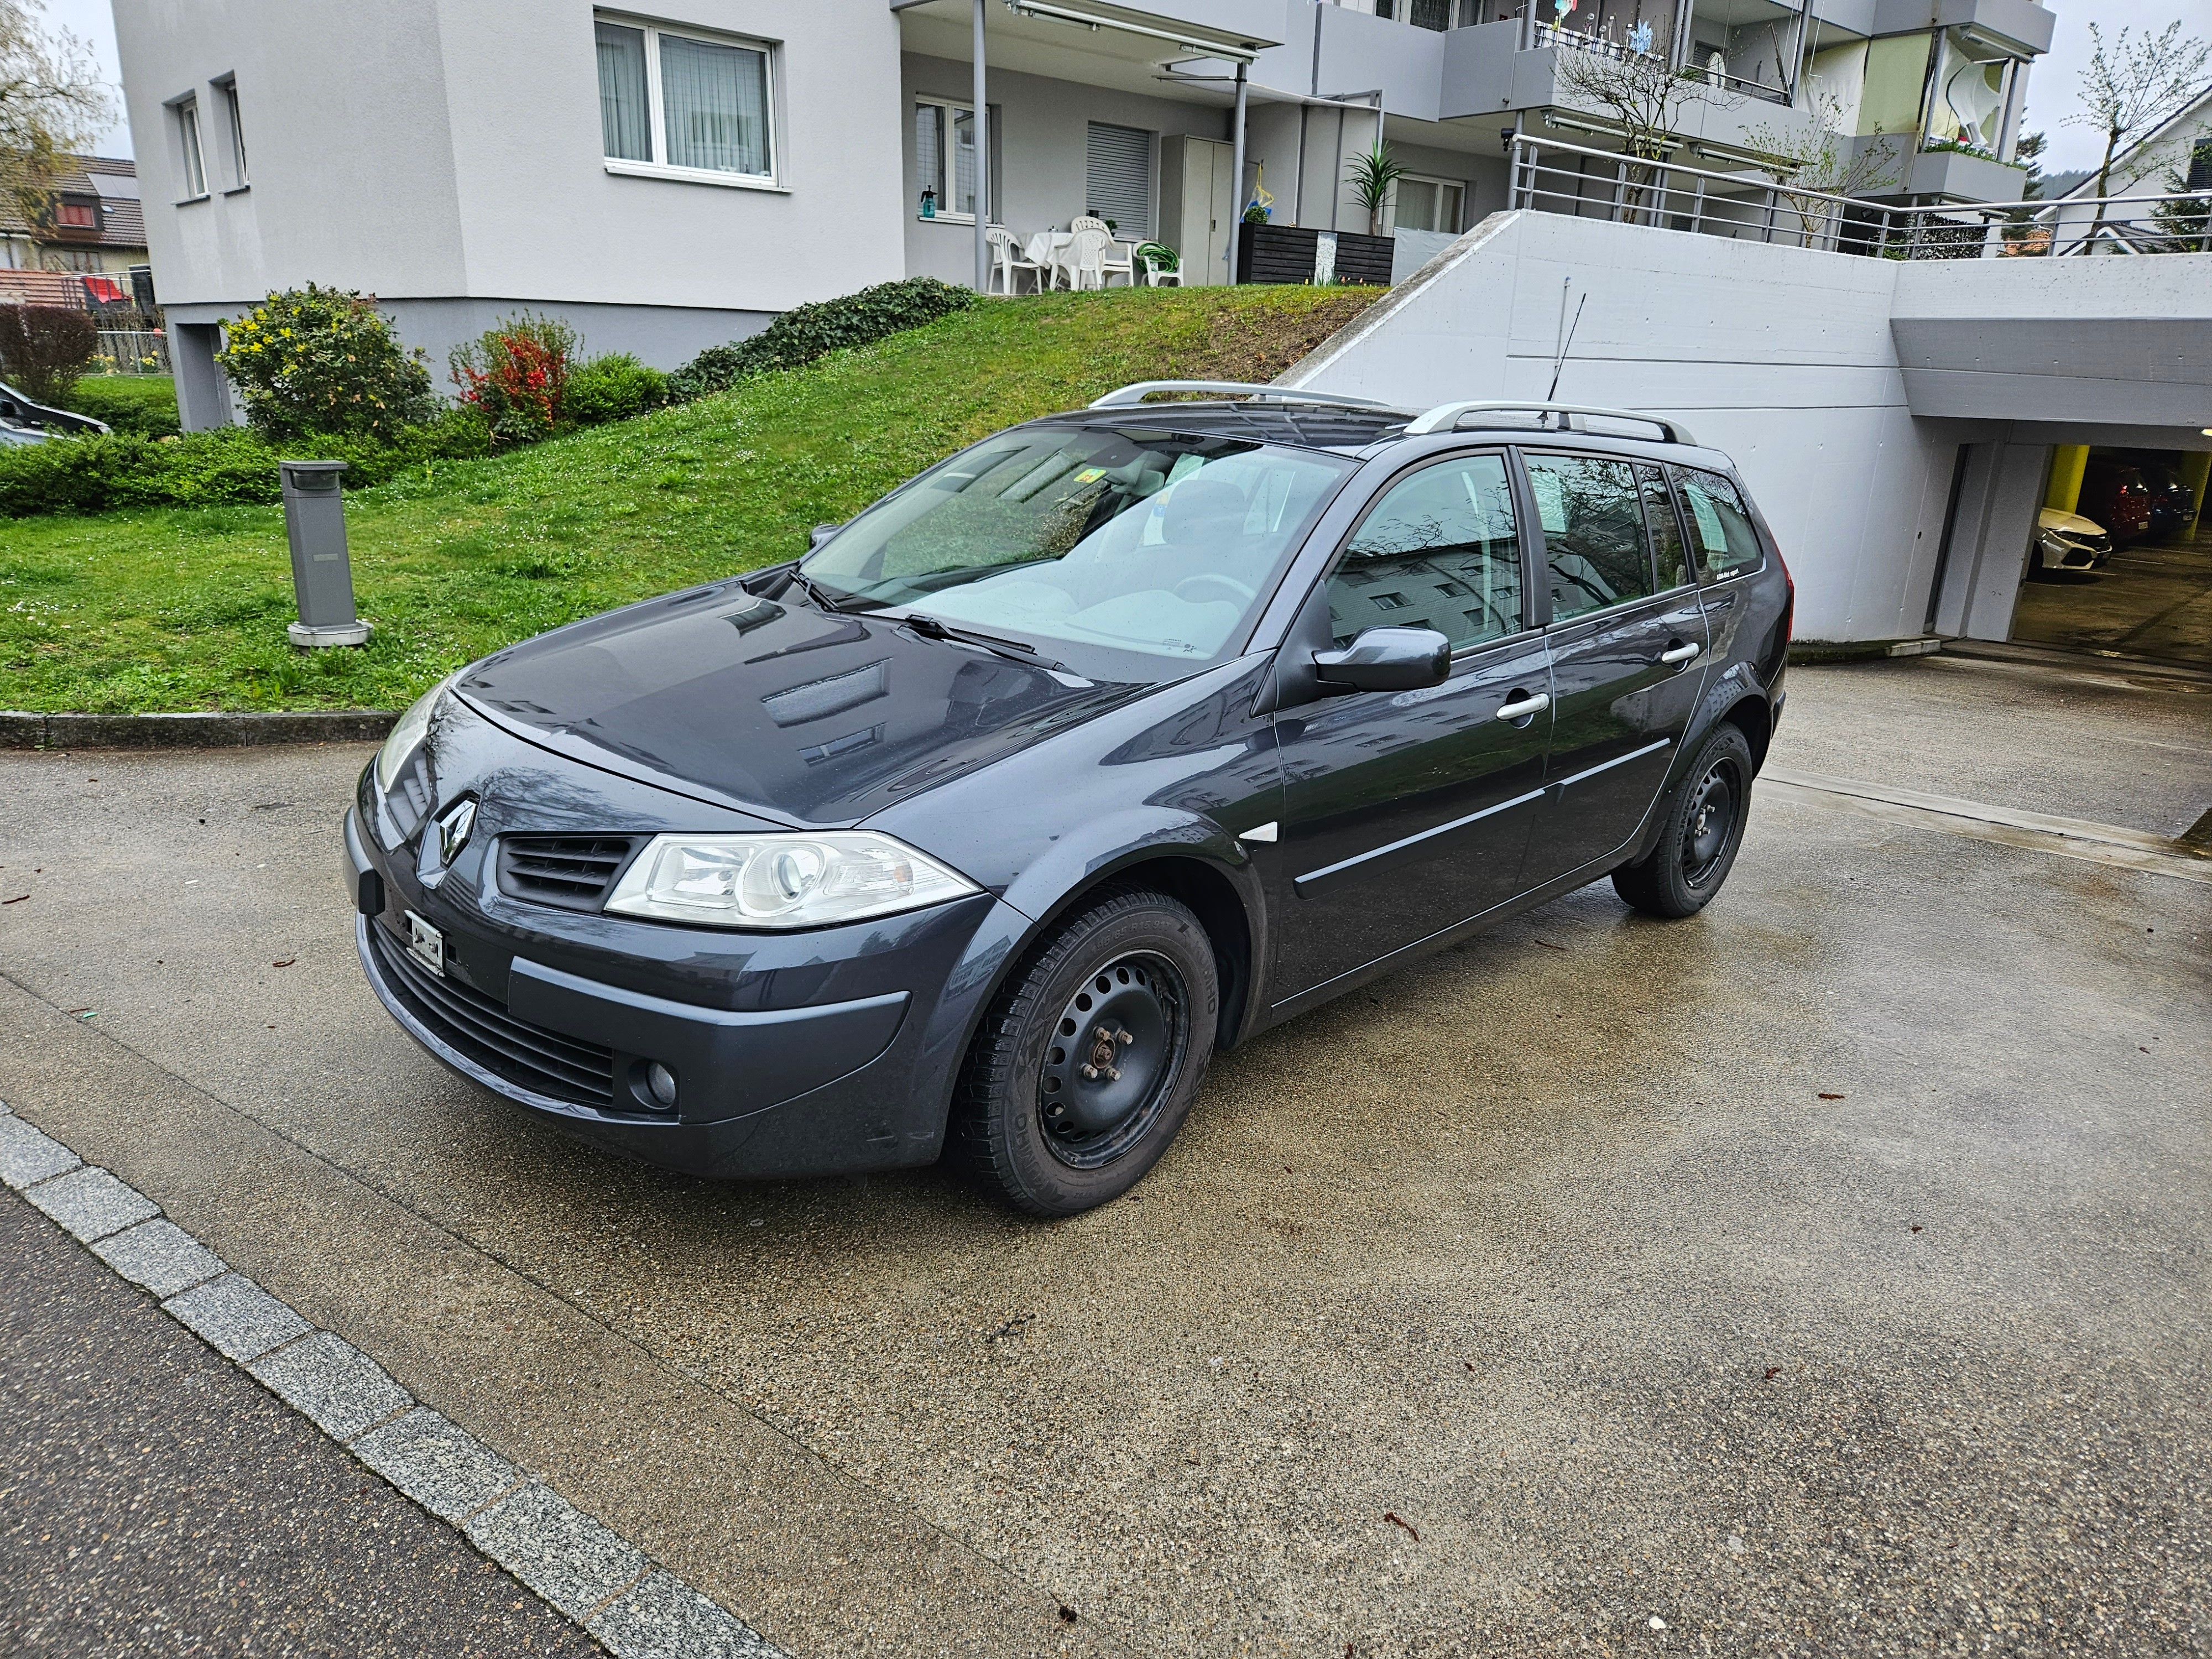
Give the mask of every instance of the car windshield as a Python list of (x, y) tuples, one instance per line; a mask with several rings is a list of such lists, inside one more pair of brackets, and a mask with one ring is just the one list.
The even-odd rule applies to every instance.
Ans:
[(1148, 430), (1049, 428), (1008, 431), (963, 452), (864, 513), (801, 564), (805, 576), (830, 604), (854, 610), (895, 609), (1020, 642), (1096, 678), (1133, 682), (1174, 678), (1217, 659), (1238, 640), (1307, 526), (1352, 467), (1335, 457), (1236, 439)]

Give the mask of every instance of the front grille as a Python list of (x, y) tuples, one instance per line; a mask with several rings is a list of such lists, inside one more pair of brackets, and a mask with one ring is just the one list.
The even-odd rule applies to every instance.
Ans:
[(616, 836), (504, 836), (498, 843), (497, 877), (500, 890), (508, 896), (577, 911), (596, 912), (638, 844), (640, 837)]
[(532, 1092), (576, 1104), (607, 1109), (613, 1104), (613, 1051), (517, 1020), (501, 1003), (455, 980), (439, 976), (420, 963), (380, 925), (372, 921), (367, 928), (379, 970), (388, 988), (413, 1017), (450, 1047), (499, 1077)]

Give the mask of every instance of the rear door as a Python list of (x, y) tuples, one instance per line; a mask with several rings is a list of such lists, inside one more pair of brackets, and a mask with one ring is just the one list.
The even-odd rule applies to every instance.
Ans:
[(1502, 450), (1454, 455), (1416, 468), (1386, 488), (1352, 532), (1312, 603), (1328, 603), (1330, 634), (1340, 646), (1370, 626), (1435, 627), (1454, 641), (1454, 670), (1445, 684), (1411, 691), (1355, 693), (1301, 704), (1274, 717), (1286, 797), (1279, 843), (1252, 849), (1267, 882), (1276, 940), (1275, 1003), (1291, 999), (1516, 895), (1549, 739), (1548, 678), (1543, 640), (1529, 612), (1510, 462)]
[(1552, 659), (1555, 708), (1545, 806), (1534, 836), (1529, 887), (1567, 874), (1622, 850), (1634, 838), (1663, 782), (1698, 701), (1709, 637), (1699, 595), (1686, 562), (1680, 521), (1662, 468), (1617, 457), (1528, 451), (1523, 457), (1532, 504), (1545, 550), (1549, 611), (1546, 635)]

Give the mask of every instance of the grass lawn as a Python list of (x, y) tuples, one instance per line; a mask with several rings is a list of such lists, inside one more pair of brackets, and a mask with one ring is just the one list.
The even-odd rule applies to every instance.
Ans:
[(447, 672), (500, 646), (623, 603), (793, 556), (814, 524), (841, 520), (949, 452), (1008, 423), (1083, 404), (1119, 384), (1155, 378), (1271, 380), (1380, 296), (1377, 289), (1267, 288), (1125, 290), (998, 301), (804, 369), (760, 377), (732, 392), (483, 461), (442, 464), (348, 498), (349, 541), (361, 611), (376, 628), (366, 648), (299, 652), (285, 641), (295, 612), (281, 509), (230, 506), (0, 521), (0, 708), (51, 713), (402, 707)]

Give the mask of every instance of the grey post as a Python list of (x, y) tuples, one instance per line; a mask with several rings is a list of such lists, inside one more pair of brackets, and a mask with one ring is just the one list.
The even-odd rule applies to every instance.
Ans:
[(991, 177), (987, 94), (986, 37), (986, 0), (975, 0), (973, 8), (973, 106), (972, 127), (975, 154), (975, 182), (974, 208), (974, 244), (977, 292), (988, 293), (992, 257), (988, 235)]
[(1232, 222), (1229, 249), (1226, 283), (1231, 285), (1237, 284), (1238, 250), (1243, 233), (1243, 222), (1245, 203), (1243, 176), (1247, 147), (1248, 63), (1239, 60), (1235, 68), (1235, 106), (1232, 126)]
[(367, 643), (371, 628), (358, 618), (350, 572), (339, 477), (347, 466), (343, 461), (286, 460), (279, 462), (285, 520), (300, 618), (287, 629), (292, 643), (302, 647), (357, 646)]

